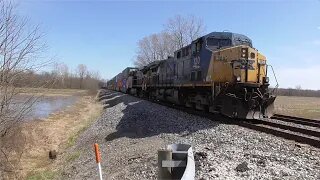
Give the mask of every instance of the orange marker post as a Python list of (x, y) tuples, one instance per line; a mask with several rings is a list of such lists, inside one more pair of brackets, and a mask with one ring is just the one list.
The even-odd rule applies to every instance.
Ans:
[(100, 164), (101, 158), (99, 150), (99, 146), (96, 142), (94, 145), (95, 150), (96, 162), (98, 165), (99, 174), (100, 180), (103, 180), (102, 177), (101, 162)]

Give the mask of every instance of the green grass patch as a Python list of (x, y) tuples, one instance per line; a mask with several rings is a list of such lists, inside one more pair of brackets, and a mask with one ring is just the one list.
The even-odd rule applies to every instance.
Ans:
[(71, 155), (67, 157), (67, 162), (70, 162), (75, 160), (79, 158), (81, 154), (80, 151), (77, 151), (71, 154)]
[(55, 178), (57, 174), (57, 172), (50, 171), (46, 170), (46, 171), (37, 172), (32, 175), (29, 176), (28, 175), (27, 180), (50, 180), (55, 179)]
[(90, 124), (89, 122), (88, 124), (87, 124), (84, 126), (78, 131), (73, 135), (68, 138), (67, 144), (67, 148), (72, 147), (74, 145), (75, 145), (77, 139), (80, 134), (85, 131)]
[(97, 119), (100, 115), (102, 111), (102, 110), (100, 111), (96, 114), (95, 114), (91, 117), (90, 118), (83, 127), (82, 126), (80, 130), (79, 130), (73, 135), (68, 138), (67, 144), (67, 148), (71, 147), (75, 145), (76, 141), (80, 134), (84, 132), (87, 128), (91, 126), (91, 125), (94, 121), (93, 120)]

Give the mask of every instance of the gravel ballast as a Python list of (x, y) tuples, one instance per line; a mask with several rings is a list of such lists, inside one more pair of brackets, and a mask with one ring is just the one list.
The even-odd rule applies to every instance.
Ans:
[(311, 146), (287, 140), (268, 134), (259, 132), (241, 127), (199, 117), (128, 95), (112, 91), (102, 90), (100, 98), (105, 107), (103, 115), (85, 131), (79, 137), (75, 146), (69, 149), (67, 153), (71, 157), (76, 151), (81, 156), (69, 161), (61, 171), (63, 179), (98, 179), (98, 173), (93, 148), (94, 143), (99, 143), (102, 159), (102, 166), (104, 179), (157, 179), (157, 151), (169, 144), (176, 143), (184, 143), (191, 144), (194, 150), (196, 165), (196, 179), (320, 179), (320, 150)]

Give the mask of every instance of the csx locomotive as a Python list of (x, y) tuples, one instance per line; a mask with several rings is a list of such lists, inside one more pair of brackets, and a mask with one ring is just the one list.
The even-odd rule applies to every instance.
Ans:
[(218, 113), (234, 118), (255, 119), (265, 117), (270, 117), (273, 113), (273, 107), (275, 96), (268, 89), (269, 85), (267, 58), (252, 46), (252, 42), (247, 36), (235, 33), (227, 32), (212, 32), (195, 40), (190, 44), (174, 52), (174, 57), (169, 57), (163, 60), (153, 62), (140, 69), (134, 68), (127, 68), (107, 83), (107, 88), (139, 96), (143, 96), (152, 99), (166, 101), (200, 110)]

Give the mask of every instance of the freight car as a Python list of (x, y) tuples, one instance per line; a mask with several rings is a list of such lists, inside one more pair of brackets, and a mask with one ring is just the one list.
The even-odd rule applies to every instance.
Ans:
[[(253, 119), (272, 116), (273, 112), (273, 106), (276, 96), (268, 90), (269, 85), (268, 68), (266, 57), (253, 47), (251, 39), (244, 35), (228, 32), (213, 32), (199, 38), (188, 45), (174, 52), (174, 57), (168, 57), (167, 59), (153, 62), (138, 70), (129, 68), (130, 73), (123, 76), (119, 75), (112, 79), (108, 88), (140, 96), (144, 96), (153, 99), (166, 101), (200, 110), (218, 113), (234, 118)], [(126, 81), (126, 88), (113, 87), (117, 80), (122, 82)]]
[(138, 68), (130, 67), (128, 67), (116, 76), (107, 82), (107, 88), (112, 90), (119, 91), (126, 93), (128, 90), (132, 88), (133, 76), (134, 78), (137, 70), (138, 72)]

